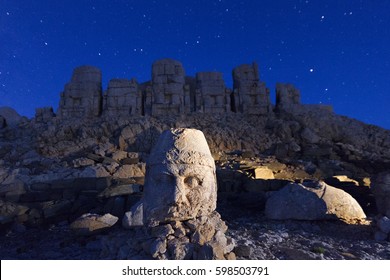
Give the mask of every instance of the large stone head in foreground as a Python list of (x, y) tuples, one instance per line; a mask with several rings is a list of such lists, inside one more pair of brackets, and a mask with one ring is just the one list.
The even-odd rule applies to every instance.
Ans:
[(143, 203), (143, 210), (144, 224), (149, 225), (155, 225), (172, 221), (182, 221), (208, 215), (214, 211), (216, 207), (216, 196), (217, 188), (215, 172), (215, 165), (205, 138), (201, 131), (194, 129), (179, 128), (164, 131), (160, 137), (150, 156), (147, 166)]

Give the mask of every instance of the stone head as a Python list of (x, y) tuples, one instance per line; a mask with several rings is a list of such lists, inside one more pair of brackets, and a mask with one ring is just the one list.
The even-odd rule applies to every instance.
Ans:
[(172, 221), (182, 221), (210, 214), (216, 207), (216, 196), (217, 188), (215, 170), (215, 165), (205, 138), (202, 132), (196, 129), (178, 128), (164, 131), (160, 137), (156, 145), (151, 152), (147, 165), (143, 202), (143, 207), (144, 224), (149, 225), (155, 225)]

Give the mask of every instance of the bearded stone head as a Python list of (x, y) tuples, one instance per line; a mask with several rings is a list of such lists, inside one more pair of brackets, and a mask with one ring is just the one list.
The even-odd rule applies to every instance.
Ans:
[(202, 132), (196, 129), (180, 128), (164, 131), (153, 149), (147, 162), (143, 202), (143, 214), (144, 224), (149, 225), (155, 225), (172, 221), (182, 221), (202, 216), (208, 215), (214, 211), (216, 207), (216, 197), (217, 187), (216, 180), (215, 165), (205, 138)]

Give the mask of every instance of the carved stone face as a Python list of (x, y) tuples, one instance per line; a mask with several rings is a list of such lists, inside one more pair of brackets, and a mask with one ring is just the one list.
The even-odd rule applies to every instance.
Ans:
[(144, 199), (144, 223), (150, 225), (172, 221), (182, 221), (210, 214), (216, 207), (216, 193), (217, 189), (214, 163), (202, 132), (192, 129), (176, 129), (163, 133), (150, 157), (151, 158), (147, 167), (145, 182)]

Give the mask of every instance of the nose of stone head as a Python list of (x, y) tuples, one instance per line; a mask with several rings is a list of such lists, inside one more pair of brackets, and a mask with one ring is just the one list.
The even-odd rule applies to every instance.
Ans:
[(172, 196), (173, 201), (171, 201), (175, 204), (177, 204), (183, 201), (184, 195), (181, 189), (177, 186), (176, 186), (173, 193), (173, 198)]

